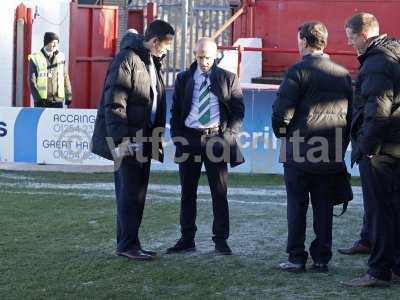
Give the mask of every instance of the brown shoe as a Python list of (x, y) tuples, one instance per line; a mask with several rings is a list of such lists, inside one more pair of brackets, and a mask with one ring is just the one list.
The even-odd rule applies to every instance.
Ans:
[(362, 244), (360, 241), (356, 241), (352, 247), (348, 248), (344, 248), (338, 249), (338, 252), (341, 254), (346, 255), (365, 254), (370, 254), (371, 252), (371, 248), (367, 246)]
[(342, 284), (349, 287), (389, 287), (391, 282), (387, 281), (380, 280), (374, 277), (367, 273), (364, 276), (357, 278), (351, 280), (346, 282), (341, 282), (341, 284)]

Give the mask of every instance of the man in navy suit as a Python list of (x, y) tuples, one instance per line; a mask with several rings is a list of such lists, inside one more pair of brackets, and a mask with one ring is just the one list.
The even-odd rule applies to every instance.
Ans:
[(196, 49), (196, 60), (189, 69), (179, 74), (176, 79), (171, 112), (171, 135), (176, 146), (175, 161), (179, 163), (179, 171), (182, 188), (180, 220), (182, 236), (174, 246), (168, 249), (166, 253), (174, 253), (191, 251), (195, 250), (196, 216), (196, 209), (197, 189), (203, 163), (204, 163), (210, 187), (213, 207), (214, 220), (213, 225), (213, 238), (216, 253), (230, 256), (232, 252), (226, 241), (229, 235), (229, 213), (227, 197), (227, 162), (233, 167), (243, 163), (244, 159), (236, 143), (236, 137), (239, 132), (244, 115), (243, 97), (238, 78), (234, 74), (217, 67), (215, 60), (217, 52), (217, 46), (213, 40), (208, 38), (203, 38), (198, 41)]

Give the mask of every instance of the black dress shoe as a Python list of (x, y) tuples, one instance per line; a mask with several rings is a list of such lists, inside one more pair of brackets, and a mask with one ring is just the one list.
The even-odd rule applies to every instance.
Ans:
[(129, 259), (136, 260), (151, 260), (152, 258), (152, 256), (146, 254), (139, 249), (134, 249), (136, 250), (120, 251), (116, 251), (116, 255), (125, 257)]
[(363, 244), (359, 241), (356, 241), (352, 247), (348, 248), (344, 248), (338, 249), (338, 252), (341, 254), (347, 255), (364, 254), (370, 254), (371, 252), (371, 248), (368, 246)]
[(304, 264), (299, 264), (288, 262), (283, 262), (278, 265), (278, 269), (279, 269), (286, 272), (295, 273), (302, 273), (306, 271), (305, 266)]
[(168, 248), (166, 252), (167, 254), (178, 253), (195, 251), (196, 250), (195, 246), (195, 242), (192, 240), (186, 240), (182, 238), (178, 240), (178, 242), (172, 247)]
[(232, 255), (232, 251), (226, 241), (220, 241), (215, 243), (215, 250), (216, 254), (223, 255)]
[(312, 272), (317, 273), (325, 273), (329, 272), (329, 269), (327, 264), (321, 263), (314, 263), (309, 270)]

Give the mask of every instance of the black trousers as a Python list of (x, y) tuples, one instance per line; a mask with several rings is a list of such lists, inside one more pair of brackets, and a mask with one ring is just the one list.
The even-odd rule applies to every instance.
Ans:
[(364, 157), (360, 162), (359, 166), (362, 183), (364, 188), (363, 191), (364, 202), (371, 215), (371, 230), (370, 234), (372, 246), (372, 252), (368, 262), (369, 268), (368, 273), (379, 279), (389, 281), (391, 278), (392, 271), (400, 275), (400, 159), (395, 159), (389, 156), (377, 155), (371, 158)]
[[(182, 237), (189, 240), (194, 239), (197, 228), (196, 224), (197, 208), (196, 204), (198, 184), (203, 163), (205, 167), (211, 193), (214, 220), (212, 228), (213, 234), (213, 241), (226, 240), (229, 236), (229, 211), (227, 197), (227, 179), (228, 175), (227, 168), (227, 163), (224, 161), (216, 162), (211, 159), (207, 152), (207, 142), (213, 139), (213, 136), (206, 136), (185, 131), (184, 136), (189, 142), (188, 146), (183, 147), (183, 152), (187, 154), (187, 159), (179, 164), (179, 171), (181, 186), (181, 204), (180, 221)], [(212, 150), (216, 157), (221, 155), (217, 147)], [(215, 144), (214, 146), (220, 147)]]
[(140, 248), (140, 241), (138, 235), (142, 219), (144, 208), (149, 179), (150, 169), (150, 161), (143, 163), (138, 163), (134, 157), (125, 157), (120, 166), (114, 173), (117, 210), (117, 251), (126, 251)]
[(54, 101), (46, 100), (42, 100), (35, 103), (35, 107), (55, 108), (63, 108), (63, 102), (61, 101)]
[[(371, 214), (365, 204), (365, 201), (364, 204), (364, 211), (363, 222), (361, 231), (360, 236), (360, 241), (362, 245), (366, 246), (371, 247), (371, 235), (370, 237), (371, 231)], [(366, 194), (366, 189), (368, 189), (368, 187), (364, 187), (363, 185), (362, 191), (363, 189), (363, 194)]]
[(305, 250), (306, 228), (306, 219), (310, 195), (313, 213), (313, 226), (316, 237), (311, 244), (309, 251), (314, 262), (327, 264), (330, 260), (332, 256), (332, 231), (333, 209), (333, 196), (334, 174), (321, 174), (309, 173), (303, 170), (290, 165), (285, 165), (284, 170), (284, 175), (287, 193), (287, 212), (288, 232), (287, 251), (290, 263), (305, 264), (309, 255)]

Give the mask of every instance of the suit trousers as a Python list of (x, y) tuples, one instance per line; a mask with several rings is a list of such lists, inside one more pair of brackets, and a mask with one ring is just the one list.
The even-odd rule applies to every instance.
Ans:
[[(181, 202), (180, 221), (182, 237), (187, 240), (193, 240), (197, 229), (196, 223), (197, 209), (197, 189), (203, 163), (205, 168), (211, 193), (213, 213), (214, 218), (212, 228), (214, 242), (228, 239), (229, 233), (229, 212), (227, 196), (227, 176), (228, 178), (227, 163), (223, 160), (219, 161), (214, 160), (209, 154), (207, 148), (207, 143), (214, 138), (218, 137), (218, 135), (203, 135), (185, 131), (183, 136), (188, 140), (188, 145), (184, 146), (181, 145), (183, 152), (188, 158), (179, 163), (179, 171), (181, 187)], [(220, 154), (220, 144), (215, 143), (213, 147), (209, 148), (216, 157)]]
[(370, 158), (366, 157), (362, 158), (359, 164), (360, 174), (362, 182), (364, 202), (367, 209), (371, 215), (371, 230), (370, 234), (372, 247), (372, 252), (368, 262), (369, 269), (368, 273), (378, 279), (389, 281), (391, 278), (392, 271), (400, 275), (400, 160), (386, 155), (377, 155)]
[[(369, 212), (367, 207), (366, 206), (364, 201), (364, 211), (363, 222), (361, 231), (360, 236), (360, 241), (362, 245), (369, 247), (371, 247), (371, 235), (370, 237), (371, 231), (371, 212)], [(366, 189), (368, 189), (368, 187), (364, 187), (364, 184), (362, 188), (363, 190), (363, 194), (366, 194)]]
[(137, 249), (140, 249), (140, 241), (138, 236), (143, 214), (150, 173), (150, 159), (148, 162), (140, 163), (133, 157), (128, 156), (123, 159), (119, 168), (114, 172), (117, 212), (117, 251), (125, 251)]
[(313, 211), (313, 227), (316, 237), (312, 242), (309, 250), (312, 258), (315, 263), (320, 263), (327, 264), (330, 260), (332, 256), (332, 231), (333, 209), (333, 191), (335, 174), (320, 174), (310, 173), (286, 163), (284, 170), (284, 176), (287, 193), (287, 215), (288, 229), (287, 252), (289, 255), (289, 261), (298, 264), (305, 264), (309, 255), (305, 250), (306, 228), (306, 220), (310, 197)]

